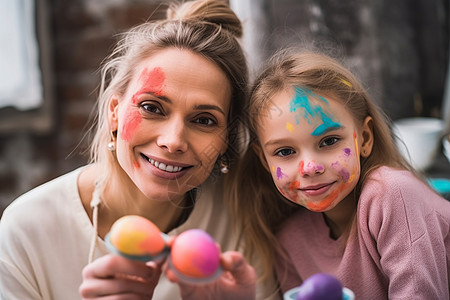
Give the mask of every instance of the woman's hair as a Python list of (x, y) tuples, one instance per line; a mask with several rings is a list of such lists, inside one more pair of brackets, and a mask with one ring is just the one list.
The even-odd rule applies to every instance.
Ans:
[(102, 64), (101, 70), (101, 83), (99, 88), (98, 107), (98, 114), (95, 122), (97, 127), (91, 147), (91, 163), (100, 164), (105, 170), (103, 178), (99, 178), (98, 183), (104, 186), (116, 164), (114, 157), (107, 148), (107, 144), (111, 141), (113, 134), (109, 128), (108, 117), (108, 106), (112, 95), (123, 95), (132, 79), (133, 73), (139, 63), (151, 56), (158, 51), (170, 48), (184, 49), (200, 55), (213, 62), (226, 74), (232, 89), (231, 100), (228, 122), (228, 148), (226, 155), (229, 160), (233, 160), (236, 155), (239, 141), (235, 139), (240, 124), (241, 116), (247, 97), (248, 73), (245, 55), (238, 40), (242, 34), (242, 24), (238, 18), (225, 2), (216, 0), (200, 0), (181, 3), (173, 3), (168, 7), (166, 20), (149, 21), (133, 28), (124, 34), (111, 53)]
[(369, 157), (361, 159), (361, 176), (354, 190), (357, 200), (370, 172), (380, 166), (386, 166), (410, 170), (417, 174), (400, 153), (396, 147), (390, 127), (391, 122), (373, 101), (361, 84), (353, 74), (336, 60), (328, 56), (309, 50), (300, 51), (291, 48), (280, 51), (270, 59), (266, 67), (256, 79), (251, 91), (248, 115), (248, 124), (251, 138), (251, 144), (244, 156), (235, 176), (230, 195), (232, 216), (236, 218), (235, 224), (242, 229), (241, 234), (245, 242), (245, 253), (248, 258), (257, 258), (263, 266), (263, 278), (272, 275), (275, 255), (280, 255), (275, 235), (281, 223), (300, 206), (293, 204), (279, 194), (274, 184), (270, 173), (264, 168), (255, 151), (255, 147), (260, 147), (256, 134), (262, 115), (270, 113), (277, 113), (268, 111), (270, 104), (277, 105), (272, 102), (275, 95), (283, 91), (292, 91), (294, 87), (306, 88), (315, 94), (323, 96), (330, 96), (343, 103), (358, 124), (362, 125), (366, 117), (371, 116), (373, 120), (373, 136), (374, 140), (372, 152)]

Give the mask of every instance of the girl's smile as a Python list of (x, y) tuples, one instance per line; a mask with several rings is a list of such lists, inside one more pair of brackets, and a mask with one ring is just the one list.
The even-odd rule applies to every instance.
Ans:
[[(291, 91), (280, 92), (273, 99), (278, 109), (278, 115), (261, 115), (258, 135), (263, 154), (262, 158), (271, 172), (274, 181), (279, 191), (288, 199), (313, 211), (327, 211), (332, 209), (348, 196), (355, 187), (360, 175), (360, 152), (358, 139), (362, 138), (362, 125), (357, 126), (344, 106), (333, 98), (315, 94), (311, 91), (296, 88)], [(273, 107), (268, 107), (267, 111), (275, 111)]]

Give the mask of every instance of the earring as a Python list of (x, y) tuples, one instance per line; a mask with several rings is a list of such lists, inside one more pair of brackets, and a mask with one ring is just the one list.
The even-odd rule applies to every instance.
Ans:
[(220, 169), (221, 173), (225, 174), (229, 172), (228, 162), (228, 158), (227, 160), (226, 156), (221, 156), (220, 161)]
[(107, 146), (108, 150), (112, 152), (116, 150), (115, 137), (115, 132), (111, 132), (111, 140), (108, 144)]

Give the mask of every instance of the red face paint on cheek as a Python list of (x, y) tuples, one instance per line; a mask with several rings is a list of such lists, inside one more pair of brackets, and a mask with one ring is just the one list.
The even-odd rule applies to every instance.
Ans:
[(132, 112), (128, 112), (127, 116), (122, 128), (122, 139), (128, 142), (131, 138), (136, 129), (142, 120), (141, 116), (139, 112), (140, 111), (130, 111)]
[(300, 188), (300, 182), (298, 181), (293, 181), (289, 183), (289, 190), (296, 190)]

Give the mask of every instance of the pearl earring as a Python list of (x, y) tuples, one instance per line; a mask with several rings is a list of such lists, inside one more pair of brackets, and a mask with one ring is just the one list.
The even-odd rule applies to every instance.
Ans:
[(112, 131), (111, 134), (111, 140), (107, 145), (108, 150), (112, 152), (116, 150), (116, 143), (115, 145), (116, 133), (117, 135), (116, 131)]
[(228, 160), (225, 156), (221, 156), (220, 161), (220, 169), (221, 173), (225, 174), (229, 172), (228, 161)]
[(111, 142), (109, 142), (107, 146), (108, 150), (112, 152), (115, 151), (116, 147), (115, 148), (115, 144), (112, 140)]

